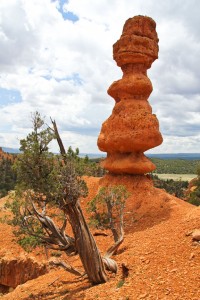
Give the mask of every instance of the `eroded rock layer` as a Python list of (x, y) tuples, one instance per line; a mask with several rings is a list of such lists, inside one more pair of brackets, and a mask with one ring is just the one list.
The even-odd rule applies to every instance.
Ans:
[(151, 107), (147, 100), (153, 90), (151, 82), (147, 75), (147, 69), (150, 68), (154, 60), (158, 58), (158, 40), (156, 30), (156, 24), (151, 18), (142, 16), (137, 16), (127, 20), (124, 26), (122, 34), (120, 38), (113, 46), (113, 56), (116, 61), (118, 66), (123, 70), (123, 78), (114, 82), (108, 90), (108, 94), (115, 99), (116, 103), (111, 116), (104, 122), (98, 140), (98, 146), (101, 151), (107, 152), (107, 157), (102, 164), (104, 168), (115, 174), (145, 174), (155, 169), (155, 165), (146, 158), (143, 152), (159, 145), (162, 143), (162, 137), (159, 131), (159, 126), (157, 118), (152, 112)]
[(31, 258), (8, 258), (4, 257), (0, 259), (0, 285), (16, 288), (15, 287), (29, 280), (36, 278), (41, 275), (47, 273), (47, 266), (44, 264), (40, 264), (33, 259)]

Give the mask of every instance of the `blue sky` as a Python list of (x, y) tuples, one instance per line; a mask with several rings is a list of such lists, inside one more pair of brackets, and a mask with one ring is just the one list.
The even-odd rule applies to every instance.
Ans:
[(14, 103), (21, 102), (22, 100), (20, 92), (17, 90), (12, 89), (14, 90), (9, 89), (1, 88), (0, 89), (0, 104), (1, 108), (3, 106), (9, 105), (7, 104), (12, 105)]
[(0, 0), (0, 146), (18, 148), (20, 139), (25, 137), (31, 129), (31, 114), (37, 110), (46, 117), (46, 122), (51, 117), (56, 119), (61, 135), (66, 146), (79, 147), (81, 152), (90, 153), (97, 153), (98, 149), (96, 144), (101, 125), (110, 115), (114, 106), (114, 100), (107, 95), (107, 90), (113, 81), (121, 78), (122, 73), (112, 58), (112, 46), (120, 37), (124, 22), (130, 17), (141, 14), (150, 16), (156, 21), (159, 40), (159, 58), (147, 73), (152, 82), (154, 89), (149, 99), (150, 104), (160, 123), (160, 128), (164, 141), (162, 145), (149, 152), (156, 153), (199, 152), (200, 138), (200, 68), (199, 64), (200, 42), (200, 21), (199, 17), (200, 5), (200, 0), (168, 0), (164, 1), (148, 0), (112, 0), (108, 1), (76, 0), (62, 1), (40, 0), (29, 1), (15, 0)]
[[(58, 2), (57, 0), (58, 4), (58, 8), (57, 6), (58, 11), (62, 14), (64, 20), (69, 20), (73, 22), (75, 22), (79, 20), (78, 16), (76, 15), (71, 11), (66, 10), (65, 11), (64, 6), (69, 2), (65, 0), (59, 0)], [(55, 1), (51, 1), (53, 2), (57, 2)]]

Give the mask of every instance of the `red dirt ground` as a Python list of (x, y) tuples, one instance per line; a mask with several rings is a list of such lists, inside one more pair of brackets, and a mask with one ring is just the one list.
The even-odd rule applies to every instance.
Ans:
[[(112, 177), (106, 175), (104, 179), (85, 177), (89, 190), (89, 196), (81, 201), (81, 205), (85, 214), (86, 203), (96, 195), (99, 185), (116, 184), (124, 184), (131, 193), (127, 201), (125, 216), (125, 240), (114, 259), (118, 262), (119, 269), (116, 275), (108, 274), (109, 279), (107, 283), (101, 285), (93, 286), (88, 282), (87, 278), (79, 278), (59, 268), (53, 268), (46, 274), (19, 286), (13, 291), (1, 297), (2, 300), (54, 299), (58, 300), (77, 299), (91, 300), (95, 299), (116, 300), (138, 300), (142, 299), (149, 300), (200, 300), (200, 243), (192, 241), (192, 231), (200, 228), (200, 207), (196, 207), (168, 194), (164, 191), (153, 187), (151, 180), (143, 176), (120, 176)], [(1, 235), (0, 242), (0, 256), (18, 257), (18, 255), (23, 255), (23, 250), (14, 243), (11, 229), (8, 225), (0, 224)], [(99, 249), (103, 254), (113, 241), (111, 233), (107, 231), (108, 236), (95, 236)], [(42, 259), (46, 259), (41, 250), (37, 250), (33, 253), (27, 254)], [(66, 260), (74, 263), (75, 267), (82, 268), (77, 256)], [(122, 264), (128, 268), (128, 276), (122, 280)], [(4, 201), (0, 199), (0, 207)], [(1, 210), (0, 217), (5, 213)]]

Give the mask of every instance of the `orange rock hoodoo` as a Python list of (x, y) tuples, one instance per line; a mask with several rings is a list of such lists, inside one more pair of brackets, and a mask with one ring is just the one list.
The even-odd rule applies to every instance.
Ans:
[(115, 82), (108, 88), (108, 94), (115, 99), (116, 103), (111, 116), (104, 122), (98, 140), (98, 146), (101, 151), (107, 152), (107, 158), (103, 161), (102, 166), (112, 173), (119, 174), (144, 174), (150, 172), (155, 169), (155, 165), (147, 159), (143, 152), (159, 145), (162, 143), (162, 137), (159, 131), (159, 126), (157, 118), (152, 112), (151, 107), (147, 100), (153, 90), (151, 82), (147, 76), (147, 70), (158, 56), (158, 39), (156, 31), (156, 24), (152, 18), (141, 16), (137, 16), (127, 20), (124, 26), (122, 34), (120, 38), (113, 46), (113, 56), (118, 65), (123, 71), (123, 78)]

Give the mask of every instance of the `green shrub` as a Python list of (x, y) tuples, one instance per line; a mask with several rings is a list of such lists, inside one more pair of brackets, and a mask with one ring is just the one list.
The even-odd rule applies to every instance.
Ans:
[(197, 171), (197, 180), (195, 181), (195, 185), (196, 187), (194, 191), (190, 193), (189, 197), (188, 198), (188, 202), (194, 205), (199, 206), (200, 206), (200, 169), (198, 166)]
[(119, 237), (121, 229), (123, 228), (123, 212), (125, 207), (125, 203), (130, 194), (127, 191), (125, 186), (121, 185), (102, 187), (99, 191), (97, 195), (89, 202), (87, 210), (92, 213), (90, 219), (90, 225), (97, 227), (95, 228), (100, 228), (111, 229), (114, 237), (114, 240), (117, 241)]
[(124, 285), (125, 281), (122, 279), (117, 283), (116, 287), (119, 288), (120, 288)]
[(41, 242), (39, 238), (34, 236), (24, 236), (24, 237), (19, 239), (18, 242), (23, 249), (28, 252), (29, 252), (34, 248), (35, 248), (40, 245), (41, 245)]
[(185, 190), (186, 190), (188, 186), (188, 182), (186, 181), (180, 181), (182, 180), (176, 181), (172, 179), (163, 180), (158, 177), (157, 175), (153, 175), (154, 186), (158, 188), (164, 189), (170, 194), (174, 195), (179, 198), (184, 199), (185, 197)]

